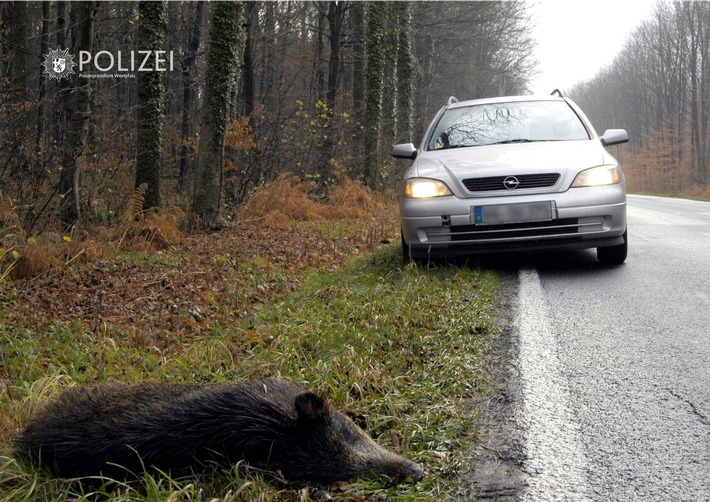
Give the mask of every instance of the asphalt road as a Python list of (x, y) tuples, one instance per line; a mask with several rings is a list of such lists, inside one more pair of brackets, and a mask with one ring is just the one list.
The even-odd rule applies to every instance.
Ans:
[(516, 322), (517, 338), (515, 364), (519, 380), (518, 424), (522, 427), (527, 485), (522, 494), (523, 500), (645, 500), (649, 501), (710, 500), (710, 203), (639, 196), (628, 196), (629, 256), (625, 264), (616, 268), (599, 265), (593, 251), (550, 253), (530, 259), (520, 270)]

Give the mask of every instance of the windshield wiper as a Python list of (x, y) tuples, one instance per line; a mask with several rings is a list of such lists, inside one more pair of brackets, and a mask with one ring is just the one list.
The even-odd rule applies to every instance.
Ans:
[(453, 145), (450, 145), (439, 148), (435, 148), (434, 151), (439, 151), (451, 149), (464, 148), (472, 146), (476, 146), (475, 145), (457, 144)]
[(500, 141), (492, 143), (489, 144), (491, 145), (508, 144), (517, 143), (524, 143), (535, 142), (536, 140), (529, 139), (525, 138), (515, 138), (517, 139), (512, 139)]

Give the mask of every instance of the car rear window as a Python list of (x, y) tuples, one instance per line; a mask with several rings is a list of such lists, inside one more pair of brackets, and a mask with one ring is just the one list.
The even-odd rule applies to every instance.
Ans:
[(563, 101), (524, 101), (474, 105), (447, 109), (440, 118), (428, 143), (429, 150), (502, 144), (544, 141), (570, 141), (590, 139), (589, 133), (575, 112)]

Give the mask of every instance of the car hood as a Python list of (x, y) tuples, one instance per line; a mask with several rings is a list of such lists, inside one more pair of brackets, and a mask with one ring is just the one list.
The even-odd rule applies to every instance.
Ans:
[(598, 139), (580, 141), (544, 142), (481, 146), (438, 151), (429, 151), (421, 153), (413, 164), (408, 177), (415, 176), (441, 179), (451, 177), (459, 180), (467, 178), (479, 177), (557, 172), (561, 174), (563, 179), (573, 176), (580, 171), (614, 161), (601, 145)]

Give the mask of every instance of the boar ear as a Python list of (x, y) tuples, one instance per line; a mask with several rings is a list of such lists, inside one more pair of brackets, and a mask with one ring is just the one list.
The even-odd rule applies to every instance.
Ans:
[(295, 397), (295, 405), (299, 418), (314, 420), (317, 419), (326, 419), (329, 415), (329, 405), (326, 399), (311, 392), (305, 392)]

